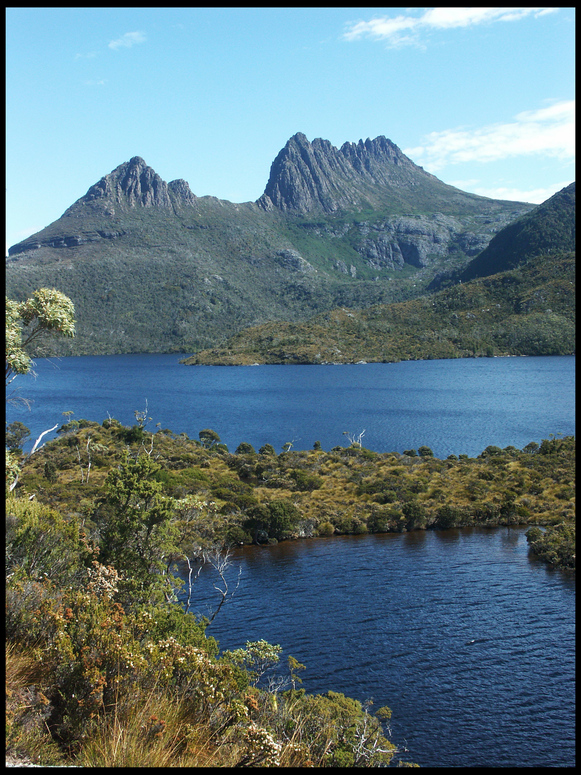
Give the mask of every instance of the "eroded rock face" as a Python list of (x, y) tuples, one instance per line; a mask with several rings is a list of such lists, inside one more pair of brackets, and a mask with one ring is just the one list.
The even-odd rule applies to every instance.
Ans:
[(107, 200), (115, 204), (122, 205), (152, 207), (157, 206), (170, 207), (171, 203), (167, 184), (152, 168), (148, 167), (142, 158), (136, 156), (118, 167), (91, 187), (83, 199), (87, 202), (98, 200)]
[(168, 187), (170, 197), (174, 205), (180, 206), (187, 205), (195, 205), (197, 197), (191, 191), (188, 183), (183, 178), (169, 182)]
[(326, 140), (317, 138), (310, 142), (303, 133), (297, 133), (287, 143), (275, 159), (271, 167), (269, 180), (263, 195), (256, 203), (265, 210), (277, 209), (289, 213), (304, 214), (316, 212), (333, 213), (340, 211), (358, 211), (383, 207), (389, 202), (393, 208), (438, 210), (437, 202), (448, 202), (454, 198), (463, 207), (474, 207), (478, 198), (447, 185), (415, 164), (391, 141), (383, 136), (356, 143), (345, 143), (339, 150)]
[(310, 263), (295, 250), (291, 249), (284, 249), (277, 252), (276, 257), (279, 262), (287, 268), (302, 273), (312, 273), (318, 271)]
[(117, 206), (128, 207), (170, 207), (174, 205), (182, 206), (195, 204), (196, 198), (186, 181), (182, 179), (171, 181), (168, 185), (141, 157), (135, 156), (128, 162), (122, 164), (91, 187), (85, 196), (75, 204), (102, 203), (105, 208), (113, 209)]

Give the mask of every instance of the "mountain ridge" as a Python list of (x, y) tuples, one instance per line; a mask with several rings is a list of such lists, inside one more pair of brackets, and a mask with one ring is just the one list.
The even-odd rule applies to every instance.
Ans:
[(77, 312), (77, 337), (69, 342), (50, 343), (47, 355), (96, 354), (131, 352), (191, 352), (213, 346), (246, 327), (274, 320), (304, 320), (337, 306), (362, 307), (419, 296), (438, 273), (463, 268), (503, 226), (535, 207), (531, 204), (488, 199), (454, 189), (418, 167), (386, 137), (344, 144), (338, 149), (320, 138), (311, 142), (299, 132), (290, 139), (274, 161), (264, 194), (256, 202), (234, 203), (211, 196), (196, 197), (185, 180), (165, 181), (137, 155), (97, 181), (52, 224), (10, 248), (6, 264), (6, 292), (15, 299), (27, 298), (36, 287), (54, 286), (73, 299)]
[[(301, 323), (271, 323), (241, 331), (217, 348), (203, 351), (183, 361), (189, 365), (240, 365), (256, 363), (344, 363), (435, 358), (470, 357), (478, 355), (539, 355), (574, 354), (575, 348), (575, 197), (574, 182), (500, 231), (460, 275), (460, 280), (417, 299), (393, 304), (372, 306), (365, 310), (336, 309)], [(429, 287), (443, 285), (442, 278), (437, 278)]]

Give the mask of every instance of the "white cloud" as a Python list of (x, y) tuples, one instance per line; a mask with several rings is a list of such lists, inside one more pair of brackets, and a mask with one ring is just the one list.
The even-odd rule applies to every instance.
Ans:
[(513, 187), (498, 187), (490, 188), (477, 185), (478, 181), (450, 181), (450, 184), (465, 191), (496, 199), (525, 202), (536, 204), (540, 204), (571, 183), (572, 181), (562, 181), (543, 188), (525, 189), (520, 189)]
[(425, 167), (431, 172), (435, 172), (449, 165), (466, 162), (489, 162), (517, 156), (542, 154), (568, 161), (574, 159), (574, 144), (575, 136), (574, 113), (575, 104), (573, 100), (557, 102), (547, 107), (517, 114), (512, 122), (491, 124), (480, 128), (456, 128), (428, 134), (420, 146), (404, 149), (404, 153), (417, 163)]
[(384, 41), (393, 46), (419, 44), (419, 33), (435, 29), (448, 29), (501, 21), (517, 21), (533, 14), (535, 18), (560, 10), (555, 7), (541, 7), (537, 8), (523, 7), (508, 8), (438, 7), (427, 10), (420, 16), (379, 17), (371, 20), (351, 23), (342, 37), (347, 40), (354, 40), (366, 37)]
[(112, 41), (108, 44), (109, 48), (116, 50), (124, 47), (129, 48), (137, 44), (145, 42), (147, 40), (146, 33), (139, 31), (125, 33), (122, 37)]

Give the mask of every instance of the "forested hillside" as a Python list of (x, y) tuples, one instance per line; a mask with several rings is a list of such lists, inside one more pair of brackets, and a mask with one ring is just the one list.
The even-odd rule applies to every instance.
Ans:
[(560, 253), (536, 257), (523, 266), (488, 277), (457, 285), (417, 299), (389, 305), (377, 305), (364, 310), (342, 308), (316, 316), (306, 323), (272, 323), (246, 330), (228, 340), (223, 346), (200, 352), (184, 361), (189, 364), (317, 363), (395, 362), (400, 360), (515, 355), (562, 355), (575, 353), (575, 253)]

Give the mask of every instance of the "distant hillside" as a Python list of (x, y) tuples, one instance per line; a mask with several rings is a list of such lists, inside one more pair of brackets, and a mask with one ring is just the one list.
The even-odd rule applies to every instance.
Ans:
[[(448, 285), (440, 291), (400, 303), (373, 306), (364, 310), (340, 308), (314, 317), (305, 323), (272, 323), (243, 331), (219, 347), (205, 350), (183, 361), (188, 364), (309, 363), (376, 361), (466, 357), (481, 355), (538, 355), (569, 354), (575, 352), (575, 254), (569, 249), (574, 246), (575, 184), (571, 184), (532, 211), (501, 230), (460, 276), (437, 277), (429, 286)], [(465, 282), (460, 279), (481, 271), (484, 277)], [(494, 266), (504, 267), (505, 271), (492, 273)]]
[(191, 352), (214, 346), (247, 327), (272, 321), (302, 321), (337, 307), (358, 308), (410, 299), (422, 294), (437, 274), (461, 270), (501, 228), (533, 208), (530, 204), (488, 199), (454, 189), (418, 167), (384, 136), (336, 148), (320, 138), (311, 143), (300, 133), (291, 138), (274, 161), (264, 193), (257, 202), (237, 204), (207, 196), (198, 198), (183, 179), (167, 183), (137, 155), (100, 179), (54, 223), (10, 249), (6, 264), (6, 286), (9, 297), (22, 300), (40, 286), (55, 287), (71, 297), (76, 308), (77, 336), (71, 340), (50, 342), (35, 354), (99, 354), (133, 352)]
[[(575, 250), (575, 181), (529, 212), (512, 222), (493, 237), (488, 246), (462, 270), (453, 277), (454, 282), (460, 281), (464, 282), (479, 277), (484, 277), (519, 266), (536, 256), (558, 252)], [(432, 287), (438, 284), (433, 282)]]
[(204, 351), (184, 361), (188, 364), (321, 363), (390, 362), (406, 360), (509, 355), (546, 355), (571, 354), (575, 352), (575, 253), (560, 253), (535, 257), (525, 266), (449, 288), (429, 296), (390, 305), (376, 305), (366, 310), (340, 309), (318, 315), (306, 323), (272, 323), (246, 330), (231, 338), (224, 346)]

